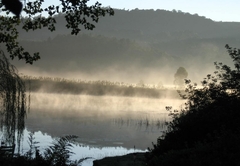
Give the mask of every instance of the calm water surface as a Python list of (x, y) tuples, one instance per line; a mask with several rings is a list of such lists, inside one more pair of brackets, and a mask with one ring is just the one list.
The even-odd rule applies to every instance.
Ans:
[[(72, 149), (76, 153), (71, 157), (74, 159), (80, 159), (84, 157), (92, 157), (95, 159), (100, 159), (107, 156), (112, 156), (121, 155), (138, 151), (146, 151), (147, 147), (152, 147), (152, 142), (156, 142), (157, 139), (162, 133), (166, 129), (165, 122), (170, 120), (168, 113), (165, 109), (166, 106), (172, 106), (176, 109), (179, 109), (183, 101), (178, 99), (159, 99), (147, 98), (127, 97), (105, 96), (73, 95), (69, 94), (66, 94), (31, 93), (31, 109), (27, 116), (26, 125), (27, 128), (23, 145), (23, 151), (28, 149), (27, 141), (28, 131), (35, 132), (34, 136), (42, 148), (49, 145), (54, 137), (59, 137), (67, 135), (76, 135), (80, 138), (76, 141), (80, 144)], [(84, 162), (84, 166), (92, 165), (92, 160)]]

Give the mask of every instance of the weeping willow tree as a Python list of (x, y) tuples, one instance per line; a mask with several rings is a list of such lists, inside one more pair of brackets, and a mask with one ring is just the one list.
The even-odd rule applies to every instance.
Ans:
[(26, 114), (26, 98), (25, 85), (24, 83), (19, 76), (17, 70), (14, 66), (10, 64), (3, 51), (1, 49), (0, 52), (0, 120), (1, 124), (0, 125), (3, 136), (2, 140), (7, 143), (12, 145), (15, 144), (16, 139), (17, 141), (18, 148), (20, 146), (21, 136), (22, 138), (24, 127), (25, 129), (25, 122), (24, 122)]

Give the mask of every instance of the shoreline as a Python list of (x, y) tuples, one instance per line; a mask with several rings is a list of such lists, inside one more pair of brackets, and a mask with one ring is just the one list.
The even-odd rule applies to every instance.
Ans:
[(102, 159), (96, 160), (93, 161), (93, 166), (113, 166), (111, 165), (118, 166), (131, 166), (135, 165), (140, 166), (145, 166), (146, 164), (146, 160), (145, 156), (147, 152), (139, 152), (135, 153), (131, 153), (126, 155), (120, 156), (106, 157)]

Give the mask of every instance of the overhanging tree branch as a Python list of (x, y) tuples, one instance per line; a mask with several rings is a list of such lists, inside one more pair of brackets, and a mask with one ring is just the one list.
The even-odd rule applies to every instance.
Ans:
[[(21, 46), (19, 44), (17, 41), (18, 37), (18, 32), (17, 27), (21, 25), (22, 21), (22, 29), (27, 31), (31, 30), (34, 31), (43, 28), (48, 28), (51, 32), (56, 30), (55, 24), (57, 23), (55, 17), (56, 14), (64, 14), (67, 22), (66, 27), (71, 30), (71, 35), (77, 35), (83, 28), (89, 30), (93, 30), (95, 27), (94, 23), (98, 22), (100, 17), (103, 17), (107, 15), (111, 16), (114, 15), (114, 11), (111, 7), (104, 8), (101, 3), (97, 2), (94, 5), (88, 6), (87, 3), (90, 0), (59, 0), (60, 5), (51, 5), (46, 8), (42, 7), (44, 0), (37, 0), (32, 2), (28, 2), (24, 7), (21, 13), (28, 16), (24, 19), (20, 19), (18, 13), (11, 9), (16, 9), (10, 6), (15, 4), (10, 4), (3, 0), (0, 4), (0, 8), (3, 11), (7, 11), (5, 15), (0, 16), (0, 43), (4, 43), (12, 60), (17, 57), (26, 61), (24, 62), (32, 64), (36, 60), (41, 59), (38, 52), (33, 53), (32, 55)], [(9, 16), (9, 11), (13, 12), (17, 16)], [(47, 13), (47, 17), (42, 17), (43, 12)], [(15, 1), (20, 1), (18, 0), (12, 0)]]

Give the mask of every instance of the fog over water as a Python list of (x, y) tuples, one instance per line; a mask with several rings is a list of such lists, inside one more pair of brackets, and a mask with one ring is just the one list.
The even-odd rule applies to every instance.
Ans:
[[(115, 9), (115, 16), (101, 18), (93, 31), (86, 31), (83, 27), (78, 35), (70, 35), (71, 30), (66, 28), (64, 15), (57, 16), (56, 32), (49, 32), (46, 27), (38, 31), (19, 31), (19, 43), (28, 53), (40, 52), (41, 59), (30, 65), (16, 58), (10, 62), (18, 69), (20, 75), (32, 84), (27, 89), (30, 93), (30, 110), (27, 114), (25, 135), (23, 141), (23, 153), (28, 150), (28, 137), (30, 132), (34, 132), (35, 141), (39, 142), (39, 147), (41, 151), (56, 138), (68, 135), (76, 135), (78, 145), (74, 145), (73, 152), (77, 153), (71, 158), (78, 159), (86, 157), (94, 157), (91, 161), (83, 164), (83, 166), (91, 166), (93, 159), (99, 159), (109, 156), (123, 155), (134, 152), (144, 152), (148, 147), (152, 148), (152, 142), (156, 143), (158, 137), (162, 135), (167, 128), (165, 123), (171, 120), (169, 113), (166, 109), (167, 105), (179, 111), (184, 105), (185, 100), (179, 98), (174, 84), (175, 74), (179, 67), (185, 68), (189, 79), (200, 87), (202, 79), (215, 71), (214, 62), (222, 62), (232, 67), (232, 61), (224, 47), (227, 43), (232, 47), (238, 47), (240, 43), (240, 23), (219, 22), (194, 14), (186, 13), (177, 9), (172, 11), (162, 10), (127, 10)], [(2, 50), (6, 48), (1, 45)]]
[[(31, 93), (31, 110), (37, 109), (48, 110), (52, 110), (49, 112), (56, 112), (61, 111), (64, 115), (74, 111), (78, 115), (84, 116), (88, 116), (88, 111), (93, 110), (95, 113), (100, 112), (104, 112), (104, 113), (108, 112), (108, 115), (115, 115), (121, 114), (121, 111), (132, 112), (145, 112), (149, 115), (151, 112), (158, 113), (166, 113), (165, 107), (168, 106), (178, 107), (181, 102), (183, 101), (179, 100), (175, 100), (166, 98), (160, 98), (162, 99), (156, 98), (133, 97), (111, 96), (97, 96), (83, 95), (61, 94), (41, 93)], [(92, 114), (92, 112), (89, 113)]]
[[(156, 85), (161, 82), (164, 87), (173, 86), (174, 79), (174, 75), (178, 68), (182, 65), (163, 68), (155, 69), (148, 68), (148, 69), (133, 68), (128, 70), (129, 69), (110, 68), (99, 70), (85, 72), (87, 71), (71, 70), (59, 71), (58, 69), (54, 70), (46, 71), (37, 67), (33, 66), (26, 66), (22, 68), (19, 68), (19, 73), (26, 75), (37, 77), (42, 76), (55, 78), (55, 77), (78, 80), (94, 81), (103, 80), (115, 82), (122, 82), (130, 84), (138, 84), (141, 80), (145, 84), (154, 84)], [(197, 69), (193, 67), (185, 67), (188, 73), (188, 79), (192, 79), (192, 82), (200, 83), (206, 75), (212, 73), (215, 69), (214, 65), (206, 67)]]
[[(27, 114), (26, 125), (27, 130), (25, 136), (27, 141), (28, 131), (35, 132), (34, 136), (43, 148), (51, 144), (52, 138), (68, 135), (76, 135), (80, 138), (76, 139), (80, 146), (74, 146), (73, 152), (77, 154), (71, 156), (75, 159), (79, 159), (85, 157), (94, 157), (95, 159), (99, 159), (108, 156), (122, 155), (136, 151), (145, 151), (148, 147), (152, 147), (152, 143), (166, 130), (165, 122), (171, 119), (168, 115), (168, 113), (165, 108), (167, 106), (172, 106), (176, 109), (179, 109), (184, 101), (177, 99), (133, 97), (109, 96), (74, 95), (70, 94), (58, 94), (38, 92), (31, 92), (31, 105), (30, 112)], [(84, 166), (92, 165), (92, 159), (88, 162), (85, 162)], [(24, 150), (28, 149), (27, 143), (24, 143)], [(136, 149), (133, 149), (134, 145)]]
[[(89, 32), (83, 31), (79, 36), (72, 36), (64, 29), (65, 25), (57, 25), (62, 33), (48, 33), (43, 30), (39, 34), (27, 33), (20, 34), (22, 46), (31, 52), (40, 51), (41, 59), (32, 65), (27, 65), (16, 60), (13, 61), (21, 74), (37, 78), (42, 77), (33, 83), (35, 87), (31, 93), (31, 108), (26, 121), (27, 131), (35, 132), (37, 139), (47, 142), (53, 138), (71, 134), (80, 137), (76, 140), (80, 146), (74, 147), (74, 151), (78, 157), (74, 159), (85, 157), (93, 157), (97, 159), (109, 156), (126, 154), (134, 151), (133, 146), (139, 151), (145, 151), (148, 147), (152, 147), (152, 142), (156, 142), (158, 137), (162, 135), (166, 128), (165, 122), (171, 120), (165, 107), (170, 105), (174, 109), (181, 109), (185, 101), (176, 97), (174, 81), (174, 75), (179, 67), (185, 68), (188, 74), (188, 78), (194, 83), (200, 83), (206, 75), (215, 72), (214, 62), (218, 61), (228, 65), (230, 60), (224, 47), (227, 43), (233, 46), (238, 46), (240, 41), (237, 37), (239, 33), (239, 24), (220, 23), (195, 15), (178, 11), (173, 12), (161, 10), (156, 11), (150, 10), (136, 10), (130, 11), (116, 10), (116, 17), (102, 19), (103, 22), (99, 22), (96, 30)], [(72, 80), (81, 80), (72, 83), (70, 89), (68, 80), (61, 82), (50, 82), (57, 77)], [(95, 81), (111, 83), (106, 86), (102, 84), (91, 84)], [(81, 81), (81, 86), (74, 86)], [(152, 90), (149, 85), (156, 85)], [(42, 78), (49, 76), (49, 80)], [(175, 97), (168, 96), (175, 93)], [(143, 85), (135, 88), (139, 84)]]
[[(112, 145), (108, 141), (104, 141), (104, 139), (109, 139), (113, 146), (115, 140), (118, 141), (125, 141), (127, 145), (122, 144), (126, 147), (134, 147), (126, 142), (133, 141), (130, 139), (137, 139), (145, 143), (139, 143), (139, 148), (146, 149), (148, 144), (150, 146), (152, 141), (154, 141), (160, 135), (162, 130), (164, 130), (164, 123), (169, 120), (168, 112), (165, 109), (166, 106), (172, 106), (177, 109), (183, 102), (182, 100), (172, 99), (158, 99), (130, 97), (104, 96), (76, 95), (66, 94), (31, 93), (31, 108), (27, 118), (27, 126), (30, 128), (41, 130), (53, 135), (60, 136), (67, 134), (72, 134), (80, 136), (82, 140), (90, 142), (98, 140), (102, 144)], [(150, 140), (148, 141), (138, 138), (143, 136)]]

